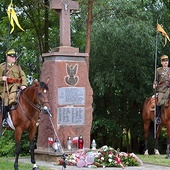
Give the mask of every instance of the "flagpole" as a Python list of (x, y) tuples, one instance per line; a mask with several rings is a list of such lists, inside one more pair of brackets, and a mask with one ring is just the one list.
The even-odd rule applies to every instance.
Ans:
[[(6, 53), (7, 52), (9, 48), (10, 38), (10, 24), (11, 18), (11, 14), (10, 12), (9, 19), (9, 23), (7, 35), (6, 40), (6, 46), (5, 57), (6, 55), (5, 65), (4, 76), (6, 76), (7, 68), (7, 62), (8, 64)], [(2, 102), (2, 111), (3, 117), (5, 113), (4, 112), (4, 107), (5, 107), (4, 103), (4, 99), (6, 87), (6, 82), (4, 81), (3, 87)], [(13, 2), (13, 0), (10, 1)]]
[[(10, 12), (9, 17), (9, 23), (7, 37), (7, 42), (6, 46), (7, 46), (6, 52), (7, 52), (9, 48), (10, 36), (10, 28), (11, 28), (10, 24), (11, 22), (12, 14)], [(13, 3), (13, 0), (11, 0), (11, 3)]]
[[(154, 71), (155, 69), (154, 77), (154, 81), (156, 81), (156, 78), (157, 74), (156, 76), (157, 64), (157, 60), (158, 56), (157, 58), (158, 44), (158, 32), (156, 29), (156, 38), (155, 43), (156, 47), (155, 48), (155, 66)], [(154, 116), (154, 139), (156, 139), (156, 87), (154, 90), (155, 99), (155, 103)], [(157, 20), (157, 26), (158, 24), (158, 18)]]
[[(7, 52), (9, 48), (10, 36), (10, 23), (9, 21), (8, 31), (6, 41), (7, 41), (6, 44), (6, 52)], [(11, 19), (11, 13), (10, 15), (10, 21)]]

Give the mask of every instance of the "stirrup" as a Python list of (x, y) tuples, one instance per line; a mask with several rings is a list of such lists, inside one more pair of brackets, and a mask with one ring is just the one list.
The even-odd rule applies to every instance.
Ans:
[(156, 125), (157, 124), (161, 124), (161, 120), (158, 116), (155, 120)]
[(6, 119), (4, 119), (2, 123), (2, 126), (5, 127), (9, 127), (8, 123)]

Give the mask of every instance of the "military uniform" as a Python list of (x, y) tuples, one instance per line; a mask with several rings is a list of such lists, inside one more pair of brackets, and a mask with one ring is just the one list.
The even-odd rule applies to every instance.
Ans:
[[(24, 72), (21, 68), (20, 66), (15, 63), (7, 63), (7, 66), (6, 63), (2, 63), (0, 66), (0, 94), (3, 99), (4, 97), (4, 105), (7, 106), (11, 104), (16, 101), (16, 93), (19, 87), (22, 86), (27, 86), (26, 76)], [(4, 85), (4, 81), (2, 79), (3, 76), (7, 76), (7, 81)]]
[(168, 56), (166, 55), (164, 55), (160, 57), (162, 67), (157, 68), (156, 72), (156, 76), (153, 84), (153, 88), (155, 89), (158, 94), (158, 101), (156, 107), (156, 115), (157, 117), (155, 121), (158, 124), (162, 123), (161, 122), (160, 115), (162, 111), (161, 111), (163, 107), (168, 107), (168, 102), (170, 91), (170, 68), (168, 67), (169, 61)]
[(7, 62), (0, 64), (0, 96), (3, 101), (2, 110), (1, 110), (3, 114), (2, 120), (2, 126), (4, 127), (8, 127), (7, 114), (7, 112), (9, 112), (12, 106), (17, 103), (17, 93), (20, 88), (23, 90), (27, 85), (26, 76), (24, 72), (19, 65), (16, 64), (16, 54), (14, 50), (12, 49), (6, 53), (7, 61)]
[(157, 83), (156, 92), (158, 92), (158, 105), (160, 106), (165, 105), (166, 107), (170, 91), (170, 69), (169, 67), (165, 68), (161, 67), (157, 69), (156, 76), (156, 83), (155, 81), (156, 85)]

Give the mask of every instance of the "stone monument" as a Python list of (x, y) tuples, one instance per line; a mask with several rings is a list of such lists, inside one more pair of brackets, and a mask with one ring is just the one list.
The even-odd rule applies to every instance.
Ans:
[[(84, 148), (90, 148), (91, 141), (90, 138), (90, 134), (92, 122), (92, 103), (93, 99), (92, 98), (93, 92), (89, 82), (88, 69), (86, 61), (87, 53), (79, 53), (79, 48), (71, 47), (70, 32), (70, 10), (78, 10), (79, 6), (78, 2), (70, 0), (50, 0), (50, 8), (56, 10), (60, 17), (60, 46), (53, 49), (52, 52), (43, 54), (44, 60), (42, 71), (42, 79), (50, 78), (49, 88), (50, 92), (49, 96), (51, 109), (51, 114), (53, 115), (52, 120), (54, 127), (62, 146), (64, 150), (67, 150), (67, 139), (69, 135), (72, 139), (78, 137), (82, 134), (84, 141)], [(38, 132), (37, 148), (35, 152), (40, 154), (48, 154), (47, 150), (48, 146), (48, 137), (55, 139), (56, 136), (48, 115), (41, 114), (40, 119), (41, 119)], [(76, 142), (72, 147), (73, 149), (77, 149)]]

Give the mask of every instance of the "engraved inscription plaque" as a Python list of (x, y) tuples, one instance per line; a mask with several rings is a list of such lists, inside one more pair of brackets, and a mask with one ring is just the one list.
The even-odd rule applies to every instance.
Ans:
[(58, 104), (61, 105), (84, 105), (85, 103), (85, 87), (60, 87), (62, 88), (58, 88)]
[(60, 125), (84, 125), (85, 123), (85, 108), (83, 107), (61, 107), (59, 108), (58, 109), (58, 119), (57, 123)]

